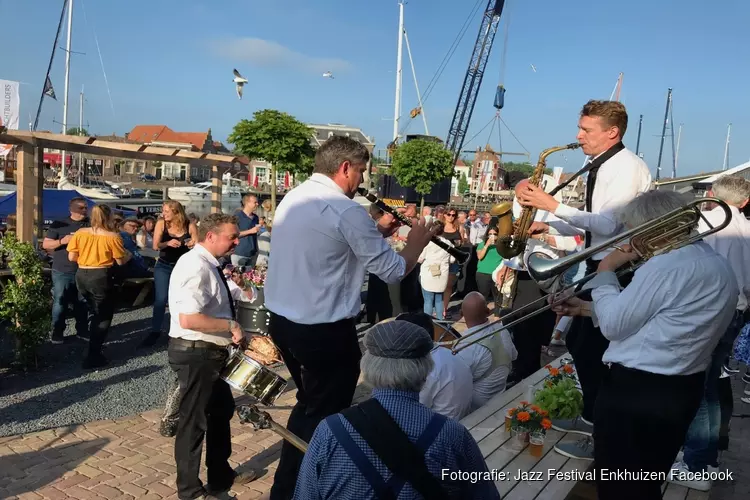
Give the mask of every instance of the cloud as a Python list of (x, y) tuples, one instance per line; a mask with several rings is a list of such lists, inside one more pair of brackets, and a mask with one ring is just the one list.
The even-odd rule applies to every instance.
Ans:
[(276, 42), (257, 38), (229, 38), (215, 41), (211, 43), (212, 52), (217, 56), (237, 61), (248, 62), (257, 67), (268, 68), (286, 68), (308, 73), (322, 73), (326, 71), (339, 72), (345, 71), (351, 67), (350, 63), (342, 59), (309, 56), (290, 49)]

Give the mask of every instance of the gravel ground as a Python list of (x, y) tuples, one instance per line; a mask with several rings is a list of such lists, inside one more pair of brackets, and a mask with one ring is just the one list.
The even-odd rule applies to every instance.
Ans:
[[(150, 329), (151, 307), (120, 311), (115, 315), (104, 352), (112, 364), (104, 369), (92, 372), (84, 371), (80, 366), (88, 343), (73, 336), (63, 345), (44, 344), (40, 351), (38, 370), (23, 373), (6, 369), (0, 371), (0, 436), (13, 435), (98, 420), (118, 418), (149, 410), (162, 405), (174, 377), (167, 363), (166, 347), (141, 350), (135, 349), (141, 339)], [(7, 366), (11, 352), (10, 340), (3, 332), (0, 336), (0, 366)], [(66, 336), (74, 335), (73, 323), (69, 322)]]

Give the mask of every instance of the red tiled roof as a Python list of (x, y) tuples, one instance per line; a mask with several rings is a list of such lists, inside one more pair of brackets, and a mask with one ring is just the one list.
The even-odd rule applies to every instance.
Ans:
[(128, 134), (127, 139), (142, 143), (163, 142), (191, 144), (198, 150), (202, 150), (208, 138), (208, 132), (176, 132), (164, 125), (138, 125)]
[(461, 160), (460, 158), (456, 161), (455, 166), (460, 167), (465, 167), (466, 165), (463, 160)]

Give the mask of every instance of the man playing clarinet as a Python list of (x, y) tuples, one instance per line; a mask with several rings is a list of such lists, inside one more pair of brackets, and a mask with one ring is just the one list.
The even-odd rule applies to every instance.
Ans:
[[(579, 210), (559, 202), (539, 187), (527, 185), (526, 189), (517, 194), (520, 204), (549, 212), (562, 220), (548, 223), (534, 222), (529, 230), (533, 234), (546, 233), (551, 226), (561, 235), (585, 234), (585, 248), (595, 246), (620, 233), (623, 229), (615, 213), (639, 194), (650, 190), (651, 176), (647, 166), (639, 157), (625, 147), (622, 140), (627, 128), (628, 117), (626, 109), (620, 102), (591, 100), (583, 106), (579, 119), (577, 139), (588, 157), (585, 210)], [(605, 368), (601, 358), (610, 343), (589, 318), (576, 317), (566, 338), (567, 347), (573, 358), (583, 391), (584, 407), (582, 417), (569, 421), (553, 421), (553, 428), (561, 431), (578, 433), (585, 437), (579, 442), (566, 442), (556, 445), (555, 450), (569, 457), (593, 460), (593, 414), (597, 393)], [(599, 252), (586, 261), (587, 274), (596, 271), (600, 261), (610, 253), (612, 249)], [(625, 287), (632, 275), (627, 275), (620, 283)]]
[[(356, 140), (345, 137), (332, 137), (317, 150), (313, 176), (285, 196), (275, 214), (273, 232), (273, 252), (269, 260), (268, 277), (265, 286), (265, 303), (270, 312), (269, 334), (280, 351), (297, 388), (297, 402), (290, 415), (287, 429), (307, 442), (321, 420), (350, 406), (359, 375), (360, 352), (354, 320), (361, 310), (360, 294), (366, 271), (374, 274), (387, 283), (397, 283), (414, 268), (423, 249), (434, 235), (423, 219), (412, 225), (405, 248), (397, 254), (382, 236), (392, 234), (397, 226), (389, 213), (374, 221), (363, 206), (353, 200), (370, 157), (368, 150)], [(286, 499), (292, 497), (303, 454), (285, 441), (271, 492), (271, 499)]]

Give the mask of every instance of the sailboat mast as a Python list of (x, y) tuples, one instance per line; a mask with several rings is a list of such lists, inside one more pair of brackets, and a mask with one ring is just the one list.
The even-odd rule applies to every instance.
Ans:
[[(63, 109), (63, 135), (67, 134), (68, 124), (68, 108), (69, 94), (70, 72), (70, 65), (72, 45), (73, 4), (73, 0), (68, 0), (68, 15), (67, 34), (66, 51), (65, 74), (65, 85)], [(62, 164), (61, 169), (61, 180), (66, 179), (66, 151), (63, 150), (61, 160)]]
[(401, 113), (402, 74), (403, 41), (404, 23), (404, 5), (403, 1), (399, 1), (399, 17), (398, 40), (397, 59), (396, 82), (394, 117), (393, 136), (394, 145), (397, 140), (399, 135), (399, 120)]
[[(79, 122), (78, 133), (79, 137), (83, 135), (83, 117), (84, 87), (82, 84), (82, 89), (80, 95)], [(84, 172), (84, 168), (83, 164), (82, 153), (79, 153), (78, 168), (78, 182), (79, 186), (82, 184)]]
[(726, 170), (728, 168), (729, 154), (729, 148), (730, 138), (731, 128), (732, 124), (730, 122), (728, 125), (725, 147), (723, 166), (723, 170)]
[(663, 153), (664, 141), (666, 133), (666, 128), (669, 117), (669, 112), (671, 103), (672, 95), (672, 88), (668, 88), (668, 93), (664, 119), (661, 137), (660, 147), (657, 164), (656, 181), (660, 180), (660, 167)]
[(641, 135), (643, 118), (643, 116), (641, 113), (639, 120), (636, 148), (635, 154), (638, 156), (639, 155), (639, 151)]

